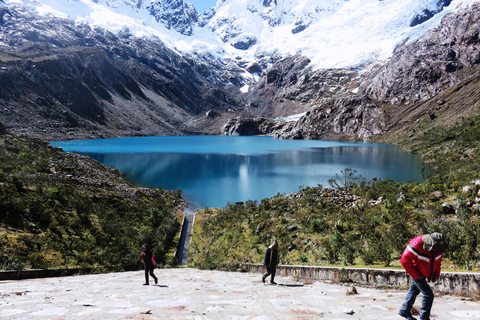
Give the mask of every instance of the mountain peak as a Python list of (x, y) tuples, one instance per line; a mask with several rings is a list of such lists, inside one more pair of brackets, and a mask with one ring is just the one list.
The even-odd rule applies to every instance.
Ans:
[(129, 16), (132, 11), (138, 15), (143, 13), (152, 16), (155, 20), (157, 22), (163, 25), (168, 29), (172, 29), (183, 35), (191, 35), (193, 31), (193, 26), (197, 23), (199, 14), (193, 4), (187, 3), (182, 0), (95, 0), (96, 3), (111, 9), (116, 12), (124, 13)]
[(397, 45), (406, 41), (413, 42), (438, 24), (445, 14), (465, 9), (480, 0), (403, 0), (377, 1), (353, 0), (219, 0), (215, 7), (200, 15), (193, 5), (181, 0), (2, 0), (7, 5), (28, 5), (41, 14), (50, 14), (105, 28), (113, 32), (119, 32), (126, 29), (134, 36), (158, 39), (170, 48), (193, 56), (219, 60), (243, 60), (246, 64), (255, 62), (260, 57), (276, 55), (284, 56), (301, 54), (311, 59), (311, 68), (356, 68), (389, 58)]
[(147, 6), (147, 10), (154, 16), (157, 21), (162, 23), (169, 29), (173, 29), (181, 34), (189, 36), (193, 34), (193, 27), (198, 21), (199, 14), (193, 4), (186, 3), (182, 0), (166, 0), (160, 1), (150, 0), (150, 5)]

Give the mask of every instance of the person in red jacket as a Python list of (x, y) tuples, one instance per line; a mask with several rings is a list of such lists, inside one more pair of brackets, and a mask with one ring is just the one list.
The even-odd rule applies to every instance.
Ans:
[(399, 311), (399, 315), (409, 320), (417, 320), (410, 313), (417, 296), (421, 293), (423, 294), (420, 316), (420, 320), (430, 320), (430, 314), (434, 298), (433, 292), (427, 281), (432, 282), (436, 282), (440, 275), (441, 269), (441, 264), (446, 247), (444, 238), (441, 233), (435, 232), (435, 233), (418, 236), (411, 240), (401, 256), (401, 263), (405, 270), (411, 277), (411, 283), (404, 303)]

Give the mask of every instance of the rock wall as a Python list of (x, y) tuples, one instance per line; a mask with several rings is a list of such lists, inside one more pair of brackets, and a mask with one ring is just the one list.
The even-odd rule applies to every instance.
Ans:
[(455, 14), (445, 16), (440, 25), (427, 33), (421, 40), (408, 45), (404, 44), (397, 47), (391, 59), (361, 86), (361, 92), (379, 101), (394, 105), (413, 103), (426, 100), (438, 94), (447, 87), (451, 87), (461, 82), (461, 75), (459, 71), (465, 68), (470, 68), (480, 63), (480, 4), (476, 3), (468, 10)]
[[(321, 139), (374, 141), (382, 140), (392, 132), (412, 125), (426, 114), (433, 120), (440, 111), (445, 113), (445, 118), (438, 121), (451, 123), (450, 113), (454, 113), (460, 117), (469, 114), (476, 104), (468, 99), (474, 92), (464, 94), (460, 97), (448, 97), (460, 87), (466, 87), (468, 83), (478, 82), (480, 69), (480, 4), (476, 3), (469, 9), (459, 13), (447, 15), (439, 26), (429, 32), (420, 40), (413, 43), (403, 43), (397, 47), (392, 57), (383, 65), (364, 66), (364, 70), (324, 70), (313, 73), (308, 70), (308, 61), (298, 56), (278, 60), (265, 74), (262, 81), (252, 90), (250, 98), (260, 97), (269, 103), (274, 116), (278, 116), (289, 103), (309, 104), (308, 112), (296, 122), (291, 122), (273, 131), (273, 137), (284, 139)], [(260, 104), (255, 101), (250, 104)]]
[[(289, 276), (300, 279), (311, 280), (322, 280), (352, 282), (380, 287), (392, 286), (407, 289), (410, 282), (410, 278), (404, 270), (382, 269), (341, 268), (329, 267), (305, 266), (286, 266), (282, 265), (277, 268), (277, 275), (288, 277)], [(442, 272), (440, 277), (436, 284), (432, 285), (433, 290), (436, 292), (466, 296), (476, 297), (480, 296), (480, 273), (466, 273)], [(265, 267), (260, 264), (245, 264), (240, 267), (248, 272), (261, 273), (265, 273)]]

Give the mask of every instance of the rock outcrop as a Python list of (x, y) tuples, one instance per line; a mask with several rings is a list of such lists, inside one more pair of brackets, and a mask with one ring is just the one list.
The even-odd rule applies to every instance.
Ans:
[(0, 134), (4, 134), (8, 133), (7, 129), (5, 127), (1, 122), (0, 125)]
[(361, 92), (380, 102), (395, 105), (409, 104), (424, 101), (438, 94), (443, 90), (454, 86), (462, 81), (460, 70), (472, 67), (480, 63), (480, 4), (476, 4), (470, 9), (459, 13), (445, 16), (440, 25), (426, 34), (421, 40), (411, 44), (403, 44), (398, 47), (390, 60), (372, 76), (362, 83)]
[(433, 17), (434, 15), (443, 10), (444, 7), (448, 7), (451, 4), (452, 0), (439, 0), (435, 3), (431, 3), (431, 7), (427, 7), (421, 12), (417, 14), (415, 14), (410, 23), (410, 27), (413, 27), (421, 24), (427, 21)]
[(256, 118), (238, 118), (230, 119), (224, 126), (222, 130), (222, 135), (243, 135), (247, 136), (252, 135), (264, 135), (271, 134), (274, 130), (278, 130), (281, 125), (277, 124), (274, 120), (267, 118), (261, 117)]
[(164, 24), (169, 29), (173, 29), (182, 34), (188, 36), (193, 34), (193, 30), (199, 19), (199, 15), (193, 4), (186, 3), (182, 0), (164, 1), (152, 1), (147, 9), (156, 20)]
[[(358, 196), (354, 195), (345, 190), (340, 189), (336, 188), (326, 188), (319, 186), (315, 187), (319, 192), (317, 200), (322, 207), (327, 204), (333, 204), (345, 207), (350, 207), (354, 206), (357, 201), (362, 199)], [(303, 190), (298, 192), (293, 193), (286, 196), (286, 199), (290, 201), (295, 201), (302, 198), (307, 191)]]
[(384, 131), (388, 118), (387, 113), (372, 100), (358, 96), (345, 96), (325, 103), (320, 107), (308, 112), (296, 122), (292, 123), (273, 133), (274, 138), (293, 139), (351, 139), (368, 141), (373, 136), (380, 134)]
[[(332, 98), (348, 92), (358, 86), (357, 79), (357, 73), (352, 70), (337, 69), (317, 70), (310, 69), (310, 60), (304, 56), (298, 55), (281, 58), (279, 57), (272, 57), (271, 66), (261, 73), (261, 79), (251, 86), (245, 95), (247, 102), (247, 106), (245, 109), (247, 113), (253, 116), (267, 116), (273, 118), (286, 116), (310, 110), (315, 106)], [(257, 67), (255, 64), (248, 67), (252, 70), (262, 70), (265, 66)]]

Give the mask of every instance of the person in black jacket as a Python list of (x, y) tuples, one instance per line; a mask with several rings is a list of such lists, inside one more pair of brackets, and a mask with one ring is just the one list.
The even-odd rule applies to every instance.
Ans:
[(265, 283), (266, 276), (267, 277), (271, 275), (270, 282), (272, 284), (276, 284), (274, 281), (277, 266), (279, 262), (278, 242), (276, 241), (275, 241), (267, 248), (263, 265), (266, 267), (267, 271), (262, 277), (262, 282)]
[(150, 249), (147, 244), (144, 244), (142, 248), (141, 258), (144, 262), (145, 268), (145, 277), (146, 281), (143, 285), (149, 285), (149, 273), (154, 279), (156, 285), (158, 282), (158, 278), (155, 276), (154, 271), (153, 253)]

